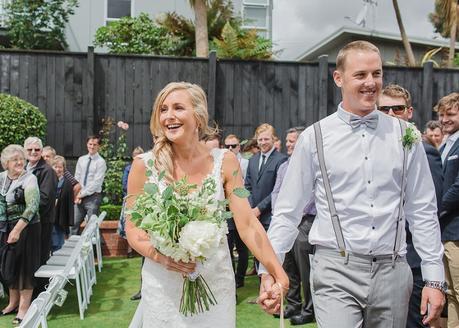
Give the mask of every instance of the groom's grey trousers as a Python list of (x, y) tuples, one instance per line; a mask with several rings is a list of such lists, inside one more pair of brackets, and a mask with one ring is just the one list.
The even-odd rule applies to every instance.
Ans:
[(316, 319), (319, 327), (326, 328), (354, 328), (358, 327), (373, 328), (402, 328), (406, 327), (408, 306), (413, 284), (411, 269), (404, 258), (397, 258), (393, 266), (391, 255), (377, 256), (354, 254), (350, 253), (344, 257), (336, 250), (317, 246), (311, 266), (311, 288)]

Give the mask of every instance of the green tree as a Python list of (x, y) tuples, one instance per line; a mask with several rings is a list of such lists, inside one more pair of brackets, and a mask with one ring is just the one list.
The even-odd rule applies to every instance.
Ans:
[(146, 13), (142, 13), (136, 17), (125, 17), (111, 23), (107, 26), (102, 26), (96, 31), (94, 43), (95, 46), (106, 47), (109, 49), (110, 53), (139, 54), (168, 55), (175, 52), (179, 41), (177, 37), (169, 34), (165, 28), (157, 25)]
[(435, 32), (439, 33), (442, 37), (450, 39), (449, 51), (448, 56), (448, 67), (452, 67), (454, 58), (455, 48), (455, 44), (457, 40), (458, 34), (458, 16), (459, 6), (457, 0), (435, 0), (435, 11), (429, 14), (429, 18), (434, 27)]
[(272, 42), (268, 39), (259, 36), (255, 30), (248, 30), (233, 28), (229, 22), (227, 22), (223, 29), (220, 39), (214, 38), (212, 46), (217, 52), (217, 56), (220, 58), (251, 59), (269, 59), (273, 56), (272, 49)]
[[(193, 56), (196, 54), (195, 49), (195, 25), (193, 21), (183, 16), (179, 15), (174, 12), (170, 12), (161, 16), (157, 19), (158, 23), (166, 29), (172, 35), (176, 37), (178, 41), (175, 55), (180, 56)], [(222, 0), (214, 0), (209, 3), (207, 14), (207, 21), (209, 42), (211, 42), (215, 39), (221, 39), (224, 26), (228, 21), (234, 29), (239, 29), (242, 25), (242, 20), (234, 15), (232, 1)], [(210, 45), (211, 49), (214, 46)]]
[(74, 14), (74, 8), (78, 5), (77, 0), (14, 0), (5, 6), (8, 28), (8, 34), (12, 48), (29, 49), (37, 49), (60, 50), (67, 48), (67, 43), (65, 37), (65, 28), (70, 16)]

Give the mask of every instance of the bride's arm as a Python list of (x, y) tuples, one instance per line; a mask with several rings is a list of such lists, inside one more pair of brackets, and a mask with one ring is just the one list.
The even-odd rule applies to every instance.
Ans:
[[(131, 247), (143, 256), (151, 259), (165, 266), (168, 270), (175, 271), (182, 273), (194, 272), (195, 263), (190, 263), (176, 262), (172, 259), (159, 253), (151, 243), (148, 234), (143, 230), (136, 227), (130, 220), (130, 215), (126, 215), (126, 229), (125, 227), (128, 242)], [(128, 179), (128, 196), (126, 200), (126, 208), (131, 208), (134, 204), (137, 196), (143, 192), (144, 184), (146, 181), (146, 169), (142, 158), (136, 158), (133, 162)]]
[[(283, 288), (288, 289), (288, 278), (272, 248), (271, 244), (263, 227), (256, 216), (254, 215), (247, 198), (241, 198), (234, 194), (233, 190), (236, 188), (243, 188), (244, 186), (240, 166), (236, 156), (230, 152), (226, 152), (222, 168), (223, 169), (224, 185), (226, 196), (229, 201), (229, 207), (233, 214), (234, 219), (239, 235), (255, 257), (261, 262), (270, 274), (274, 277), (275, 281), (281, 283)], [(237, 175), (233, 174), (237, 171)]]

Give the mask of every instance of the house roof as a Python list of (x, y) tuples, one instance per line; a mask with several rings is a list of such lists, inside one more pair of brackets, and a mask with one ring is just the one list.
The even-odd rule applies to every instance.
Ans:
[[(350, 37), (360, 36), (365, 37), (370, 37), (376, 39), (401, 42), (401, 38), (400, 34), (384, 32), (373, 30), (349, 27), (350, 26), (343, 26), (325, 38), (315, 45), (304, 52), (295, 59), (300, 62), (306, 58), (316, 58), (328, 52), (327, 50), (339, 47), (341, 46), (343, 39), (347, 39)], [(412, 45), (418, 45), (430, 47), (449, 47), (449, 42), (448, 40), (421, 38), (408, 36), (409, 40)], [(457, 43), (455, 48), (459, 50), (459, 43)]]

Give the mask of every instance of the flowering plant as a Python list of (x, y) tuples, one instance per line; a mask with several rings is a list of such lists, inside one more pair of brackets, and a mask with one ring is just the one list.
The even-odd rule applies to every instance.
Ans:
[(422, 141), (422, 136), (420, 132), (416, 127), (414, 124), (409, 124), (405, 131), (405, 133), (402, 138), (402, 145), (409, 150), (411, 149), (413, 145), (418, 143)]
[[(144, 192), (138, 196), (133, 207), (126, 212), (131, 215), (131, 221), (138, 227), (147, 231), (150, 237), (151, 242), (158, 251), (176, 261), (189, 262), (197, 262), (196, 271), (184, 277), (180, 308), (180, 312), (186, 316), (209, 310), (210, 305), (215, 305), (217, 302), (212, 292), (204, 279), (199, 272), (200, 265), (207, 259), (213, 256), (221, 242), (226, 238), (227, 230), (226, 219), (232, 217), (231, 212), (227, 211), (228, 200), (215, 200), (215, 195), (217, 186), (214, 177), (210, 176), (204, 180), (201, 187), (186, 182), (186, 177), (170, 184), (161, 191), (159, 185), (165, 175), (163, 171), (158, 177), (158, 183), (145, 183)], [(245, 197), (246, 193), (241, 187), (233, 192), (237, 195)], [(147, 175), (152, 176), (152, 170), (147, 169)], [(153, 167), (153, 160), (149, 160), (148, 166)]]

